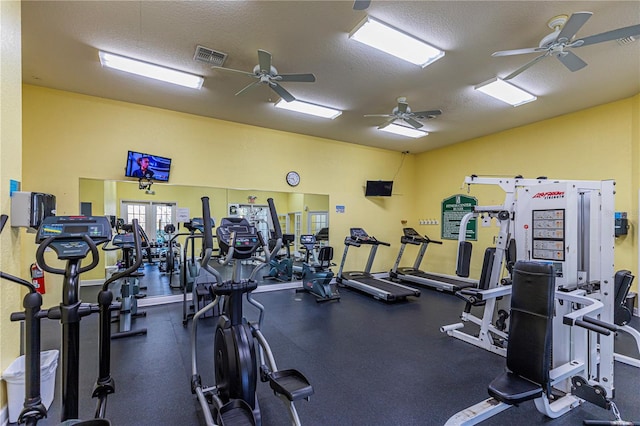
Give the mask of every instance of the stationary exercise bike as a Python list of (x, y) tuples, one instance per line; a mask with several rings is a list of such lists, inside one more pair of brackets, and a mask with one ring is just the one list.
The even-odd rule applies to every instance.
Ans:
[[(295, 234), (282, 234), (282, 243), (285, 247), (286, 251), (286, 255), (282, 256), (276, 254), (269, 262), (270, 269), (269, 274), (264, 276), (265, 279), (274, 279), (280, 281), (291, 281), (293, 277), (293, 260), (291, 254), (290, 246), (293, 242), (295, 238)], [(270, 239), (269, 249), (273, 248), (272, 244), (275, 244), (275, 239)]]
[[(45, 318), (60, 320), (62, 324), (61, 358), (62, 372), (61, 396), (62, 400), (61, 421), (65, 424), (100, 426), (107, 426), (111, 423), (105, 419), (107, 396), (115, 391), (114, 381), (110, 374), (110, 360), (111, 310), (119, 307), (112, 305), (113, 295), (108, 288), (111, 283), (134, 272), (142, 262), (140, 239), (136, 231), (134, 239), (138, 261), (129, 268), (115, 274), (104, 283), (98, 297), (98, 304), (81, 303), (79, 299), (79, 278), (81, 274), (95, 268), (99, 262), (99, 252), (97, 245), (107, 243), (111, 237), (111, 227), (107, 217), (61, 216), (44, 218), (35, 240), (39, 244), (36, 254), (37, 263), (44, 270), (50, 273), (63, 276), (62, 304), (42, 311), (42, 298), (31, 282), (0, 272), (0, 277), (26, 287), (28, 291), (23, 300), (24, 311), (11, 314), (11, 321), (25, 321), (25, 396), (24, 407), (17, 420), (21, 424), (34, 425), (47, 416), (47, 411), (42, 403), (40, 391), (40, 352), (41, 348), (40, 319)], [(100, 313), (99, 364), (99, 375), (92, 394), (98, 400), (94, 419), (82, 422), (76, 421), (78, 417), (80, 328), (80, 318), (96, 312)], [(48, 264), (44, 256), (45, 251), (50, 248), (57, 254), (58, 259), (67, 261), (65, 269), (55, 268)], [(92, 261), (88, 266), (81, 266), (81, 261), (86, 258), (91, 251)], [(8, 218), (3, 214), (0, 218), (0, 232)], [(133, 227), (138, 228), (137, 220), (133, 220)]]
[[(221, 253), (226, 253), (220, 264), (225, 265), (234, 260), (232, 280), (224, 281), (218, 271), (209, 265), (213, 246), (212, 232), (209, 224), (210, 212), (208, 197), (203, 197), (202, 202), (205, 221), (203, 242), (204, 252), (201, 263), (202, 267), (216, 277), (217, 281), (213, 288), (216, 299), (194, 315), (191, 337), (192, 376), (191, 381), (192, 393), (196, 394), (208, 426), (237, 424), (244, 425), (261, 425), (261, 413), (256, 391), (258, 377), (264, 382), (268, 382), (272, 390), (288, 406), (292, 424), (299, 425), (300, 421), (293, 401), (310, 398), (314, 391), (308, 380), (298, 370), (278, 370), (271, 349), (261, 331), (265, 308), (251, 297), (251, 292), (257, 288), (256, 276), (281, 246), (282, 236), (273, 200), (269, 197), (268, 202), (276, 234), (276, 243), (271, 253), (260, 232), (244, 218), (223, 218), (216, 232)], [(216, 306), (221, 296), (225, 298), (224, 308), (215, 329), (214, 352), (215, 386), (204, 387), (197, 367), (197, 327), (199, 319), (208, 311)], [(255, 251), (260, 247), (264, 249), (265, 259), (253, 269), (248, 279), (239, 279), (241, 260), (254, 258)], [(259, 322), (250, 322), (243, 315), (243, 293), (248, 302), (259, 310)]]
[(333, 256), (333, 248), (330, 246), (325, 246), (320, 249), (317, 256), (317, 264), (310, 264), (310, 256), (315, 248), (316, 242), (316, 236), (311, 234), (306, 234), (300, 236), (300, 243), (306, 250), (305, 260), (302, 266), (301, 281), (302, 279), (302, 291), (307, 291), (315, 296), (317, 302), (322, 302), (334, 300), (339, 300), (340, 296), (336, 288), (331, 285), (331, 281), (333, 280), (334, 274), (330, 269)]

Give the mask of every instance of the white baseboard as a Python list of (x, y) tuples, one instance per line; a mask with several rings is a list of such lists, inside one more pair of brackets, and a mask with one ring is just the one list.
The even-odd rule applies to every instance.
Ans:
[(101, 286), (104, 282), (106, 280), (102, 279), (93, 279), (91, 280), (81, 280), (80, 285), (81, 287), (90, 286)]

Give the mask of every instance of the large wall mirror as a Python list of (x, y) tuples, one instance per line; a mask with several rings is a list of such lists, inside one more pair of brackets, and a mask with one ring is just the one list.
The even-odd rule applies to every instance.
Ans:
[[(158, 244), (151, 259), (146, 259), (144, 275), (140, 283), (146, 283), (146, 293), (149, 298), (168, 297), (172, 299), (181, 294), (179, 272), (168, 274), (162, 271), (161, 251), (167, 249), (166, 241), (169, 236), (164, 232), (165, 226), (170, 223), (176, 227), (176, 233), (188, 233), (183, 224), (185, 218), (202, 217), (201, 197), (209, 196), (212, 215), (216, 223), (227, 216), (244, 216), (268, 235), (268, 219), (267, 198), (274, 199), (283, 232), (294, 235), (294, 243), (290, 247), (292, 255), (298, 258), (305, 258), (298, 243), (301, 234), (315, 234), (320, 230), (329, 226), (329, 195), (276, 192), (195, 186), (186, 186), (166, 184), (155, 184), (149, 189), (140, 187), (138, 181), (116, 181), (81, 178), (79, 185), (80, 212), (86, 215), (113, 215), (129, 223), (135, 217), (143, 227), (151, 242)], [(82, 277), (85, 281), (102, 279), (120, 259), (119, 252), (104, 252), (101, 262), (104, 268), (96, 268), (91, 276)], [(187, 236), (176, 237), (176, 251), (183, 250)], [(278, 285), (276, 281), (265, 280), (263, 285)], [(199, 241), (195, 247), (197, 256), (200, 250)]]

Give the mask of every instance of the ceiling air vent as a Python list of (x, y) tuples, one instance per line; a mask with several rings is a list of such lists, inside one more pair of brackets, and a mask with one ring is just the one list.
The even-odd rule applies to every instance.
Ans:
[(618, 44), (621, 45), (626, 45), (631, 43), (637, 40), (637, 38), (633, 36), (628, 36), (628, 37), (617, 39)]
[(203, 62), (212, 65), (218, 66), (222, 66), (225, 60), (228, 55), (225, 53), (219, 52), (209, 48), (202, 46), (198, 45), (195, 52), (194, 59), (196, 61)]

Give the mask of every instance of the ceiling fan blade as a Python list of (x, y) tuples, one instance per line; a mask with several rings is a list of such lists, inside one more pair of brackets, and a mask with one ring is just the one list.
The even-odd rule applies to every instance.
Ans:
[(353, 9), (356, 10), (363, 10), (367, 9), (370, 5), (371, 1), (369, 0), (355, 0), (354, 2)]
[(571, 40), (574, 36), (587, 21), (591, 18), (592, 14), (591, 12), (577, 12), (572, 14), (568, 20), (564, 25), (555, 41), (565, 42)]
[(257, 76), (255, 74), (243, 71), (227, 68), (216, 66), (212, 66), (211, 68), (215, 70), (237, 73), (238, 74), (242, 74), (248, 76), (253, 77)]
[(279, 81), (288, 82), (316, 82), (315, 74), (308, 73), (310, 74), (280, 74), (277, 76)]
[(408, 105), (406, 102), (398, 102), (398, 112), (400, 113), (404, 113), (407, 111)]
[(287, 102), (295, 101), (295, 97), (292, 95), (285, 89), (280, 85), (272, 81), (269, 85), (279, 96)]
[(388, 120), (379, 126), (378, 125), (378, 129), (382, 129), (388, 126), (393, 123), (396, 119), (395, 117)]
[(394, 119), (396, 118), (395, 115), (391, 114), (366, 114), (368, 115), (364, 115), (364, 117), (393, 117)]
[(566, 51), (556, 57), (571, 71), (574, 72), (579, 70), (588, 65), (580, 58), (572, 52)]
[(420, 117), (429, 118), (435, 116), (441, 115), (443, 111), (439, 110), (432, 110), (428, 111), (418, 111), (416, 112), (412, 111), (412, 115), (416, 117)]
[(513, 55), (526, 54), (540, 52), (546, 50), (545, 48), (536, 47), (534, 48), (527, 48), (511, 50), (499, 51), (492, 53), (491, 57), (509, 56)]
[(618, 39), (623, 39), (629, 37), (633, 37), (640, 36), (640, 24), (631, 26), (617, 29), (590, 36), (577, 40), (583, 42), (578, 46), (574, 47), (581, 47), (595, 44)]
[(423, 127), (423, 124), (416, 120), (409, 117), (405, 117), (402, 119), (413, 127), (417, 129)]
[(237, 96), (242, 94), (253, 88), (258, 86), (260, 83), (260, 81), (256, 81), (256, 82), (250, 84), (239, 91), (235, 94)]
[(542, 59), (547, 56), (548, 56), (548, 52), (544, 54), (539, 56), (519, 68), (507, 76), (501, 79), (505, 81), (512, 79), (524, 71), (529, 68)]
[(272, 56), (269, 52), (262, 50), (258, 50), (259, 65), (261, 72), (268, 74), (270, 74), (271, 70), (272, 60)]

